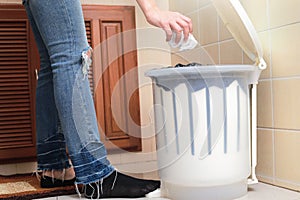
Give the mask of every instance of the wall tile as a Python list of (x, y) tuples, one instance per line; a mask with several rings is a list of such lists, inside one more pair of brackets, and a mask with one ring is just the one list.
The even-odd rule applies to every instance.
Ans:
[(299, 37), (300, 33), (300, 23), (296, 23), (298, 24), (291, 25), (276, 29), (271, 31), (272, 53), (272, 63), (273, 77), (292, 76), (296, 75), (300, 75), (300, 70), (299, 63), (300, 53), (299, 49), (300, 43)]
[(245, 52), (243, 52), (243, 64), (251, 65), (255, 64), (254, 61), (253, 61), (249, 58)]
[(256, 170), (257, 175), (263, 177), (273, 177), (274, 169), (273, 162), (274, 158), (273, 151), (273, 135), (272, 130), (264, 130), (258, 129), (257, 134), (258, 134), (257, 143), (257, 148), (258, 160)]
[(215, 9), (212, 4), (209, 4), (209, 5), (200, 9), (199, 13), (199, 17), (200, 37), (200, 44), (203, 45), (218, 42), (218, 18), (217, 13)]
[(285, 1), (279, 0), (269, 0), (270, 12), (270, 24), (271, 28), (293, 23), (298, 22), (300, 22), (300, 1), (298, 0), (283, 0)]
[(251, 21), (257, 31), (259, 31), (266, 30), (268, 27), (268, 19), (267, 12), (268, 14), (267, 7), (267, 1), (269, 0), (250, 0), (252, 1), (246, 0), (242, 0), (240, 1), (244, 8)]
[[(155, 46), (155, 44), (148, 46), (147, 44), (143, 45), (139, 44), (138, 51), (139, 60), (138, 60), (141, 67), (141, 68), (146, 69), (149, 67), (147, 65), (152, 65), (152, 66), (157, 68), (158, 67), (166, 66), (170, 65), (171, 59), (171, 58), (168, 46)], [(167, 43), (161, 38), (159, 38), (162, 43)], [(141, 65), (145, 65), (146, 66), (143, 66)], [(145, 75), (143, 74), (142, 74), (143, 76)]]
[(172, 10), (177, 11), (183, 13), (187, 15), (197, 12), (198, 6), (198, 2), (194, 0), (184, 0), (186, 1), (178, 0), (171, 0), (170, 2), (169, 0), (169, 4), (170, 10)]
[(274, 127), (276, 128), (287, 129), (296, 129), (300, 130), (300, 103), (299, 105), (300, 99), (300, 92), (299, 94), (300, 86), (300, 79), (289, 79), (287, 80), (273, 80), (274, 110)]
[(258, 127), (267, 127), (271, 128), (272, 126), (272, 106), (271, 101), (272, 103), (271, 88), (271, 81), (260, 81), (257, 87), (257, 123)]
[[(207, 6), (209, 4), (211, 4), (211, 0), (198, 0), (198, 4), (199, 8)], [(171, 1), (173, 0), (169, 0)]]
[[(169, 0), (156, 0), (156, 3), (158, 7), (164, 10), (168, 10), (169, 8), (169, 3), (170, 5)], [(136, 1), (128, 0), (121, 0), (121, 1), (128, 1), (132, 3), (135, 2), (133, 3), (137, 3)], [(117, 2), (120, 0), (115, 0), (113, 0)]]
[(187, 64), (189, 63), (180, 53), (178, 54), (179, 53), (176, 53), (172, 54), (171, 58), (172, 60), (172, 64), (170, 65), (174, 66), (179, 63), (183, 64)]
[(218, 64), (220, 63), (219, 58), (219, 45), (217, 44), (213, 44), (215, 45), (208, 45), (204, 47), (204, 49), (205, 53), (202, 56), (202, 60), (203, 60), (202, 64)]
[(186, 64), (188, 63), (195, 62), (203, 64), (213, 64), (218, 63), (218, 44), (212, 44), (214, 45), (200, 46), (199, 46), (194, 49), (186, 51), (174, 53), (172, 55), (172, 64), (174, 65), (178, 63)]
[(193, 31), (192, 33), (196, 40), (199, 41), (200, 41), (200, 27), (197, 25), (200, 23), (199, 20), (199, 13), (197, 12), (189, 15), (186, 15), (191, 18), (193, 25)]
[(300, 158), (299, 160), (300, 154), (300, 132), (284, 131), (275, 131), (275, 170), (276, 168), (275, 175), (279, 182), (283, 182), (283, 180), (286, 180), (286, 182), (290, 182), (291, 185), (293, 181), (299, 187), (300, 183), (300, 175), (299, 171), (300, 167)]
[(229, 30), (227, 28), (224, 24), (224, 23), (221, 18), (218, 19), (219, 27), (219, 41), (225, 41), (223, 40), (233, 39), (233, 37)]
[(220, 43), (220, 64), (242, 64), (243, 56), (242, 50), (238, 44), (235, 40), (231, 40), (229, 41), (228, 41)]

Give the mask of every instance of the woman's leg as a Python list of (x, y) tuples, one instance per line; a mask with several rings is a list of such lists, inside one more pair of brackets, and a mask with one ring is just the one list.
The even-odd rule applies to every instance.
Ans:
[(41, 36), (48, 52), (52, 70), (54, 98), (59, 117), (71, 160), (76, 174), (76, 182), (85, 185), (85, 197), (141, 197), (154, 190), (160, 185), (159, 181), (150, 181), (142, 180), (127, 176), (115, 171), (107, 159), (105, 146), (101, 142), (98, 130), (96, 116), (92, 97), (87, 76), (87, 70), (90, 64), (91, 50), (87, 42), (80, 0), (30, 0), (28, 5)]
[[(68, 158), (66, 154), (66, 146), (64, 136), (61, 130), (60, 125), (59, 119), (54, 99), (52, 76), (52, 71), (48, 53), (46, 48), (40, 35), (30, 10), (28, 7), (27, 1), (24, 0), (23, 2), (27, 12), (28, 18), (31, 24), (32, 29), (34, 33), (36, 42), (39, 50), (40, 58), (40, 68), (36, 91), (36, 120), (37, 142), (37, 152), (38, 170), (43, 170), (44, 173), (51, 173), (56, 174), (61, 171), (61, 173), (67, 169), (69, 171), (67, 179), (71, 177), (70, 164)], [(62, 177), (63, 180), (66, 177)]]
[(28, 5), (35, 23), (47, 50), (52, 70), (48, 72), (52, 75), (53, 91), (54, 99), (61, 125), (62, 131), (66, 140), (69, 153), (76, 174), (77, 182), (85, 184), (94, 182), (107, 176), (115, 170), (110, 164), (106, 157), (106, 151), (104, 145), (100, 141), (95, 112), (87, 76), (84, 72), (87, 68), (88, 58), (82, 55), (90, 55), (90, 49), (87, 41), (81, 7), (79, 0), (58, 0), (54, 1), (48, 0), (29, 0)]

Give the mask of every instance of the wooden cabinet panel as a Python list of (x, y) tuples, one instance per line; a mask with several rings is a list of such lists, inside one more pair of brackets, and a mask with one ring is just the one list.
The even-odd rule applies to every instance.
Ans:
[[(84, 16), (86, 20), (86, 25), (89, 21), (91, 33), (93, 40), (90, 45), (94, 48), (93, 67), (93, 88), (96, 110), (99, 124), (99, 128), (102, 135), (102, 139), (108, 150), (118, 150), (119, 148), (128, 150), (137, 151), (141, 150), (141, 142), (140, 115), (138, 89), (131, 95), (132, 88), (138, 88), (137, 58), (135, 28), (135, 12), (134, 7), (128, 6), (83, 6)], [(123, 78), (125, 74), (130, 71), (130, 78)]]
[[(108, 58), (105, 60), (110, 60), (114, 59), (113, 63), (104, 63), (107, 67), (103, 74), (104, 99), (105, 109), (105, 124), (106, 138), (113, 139), (123, 137), (129, 138), (118, 126), (127, 127), (125, 122), (126, 118), (125, 113), (125, 109), (126, 105), (124, 105), (125, 96), (124, 92), (126, 87), (123, 85), (117, 88), (115, 87), (121, 77), (124, 73), (124, 61), (122, 56), (118, 56), (118, 52), (120, 52), (122, 48), (122, 37), (120, 37), (121, 28), (122, 22), (103, 22), (101, 25), (102, 32), (101, 37), (102, 35), (103, 40), (107, 41), (106, 49), (103, 51), (102, 58)], [(115, 121), (111, 108), (112, 106), (116, 106), (116, 113), (113, 113), (117, 116), (120, 116), (118, 122)], [(115, 104), (113, 105), (111, 104), (111, 100), (113, 92), (117, 93), (114, 96)], [(116, 59), (113, 58), (116, 57)]]
[(38, 58), (36, 46), (32, 42), (34, 39), (24, 10), (22, 6), (7, 5), (0, 8), (0, 162), (5, 159), (16, 159), (26, 157), (31, 157), (35, 155), (35, 117), (34, 107), (35, 85), (34, 68), (38, 63)]

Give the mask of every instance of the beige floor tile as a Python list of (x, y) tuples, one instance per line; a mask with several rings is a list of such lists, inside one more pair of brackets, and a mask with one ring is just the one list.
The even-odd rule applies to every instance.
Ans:
[[(234, 200), (299, 200), (300, 198), (300, 193), (299, 193), (281, 188), (276, 187), (269, 185), (261, 183), (257, 183), (259, 184), (249, 186), (249, 192), (244, 197), (236, 199)], [(59, 195), (58, 200), (75, 200), (80, 198), (76, 195), (72, 195), (70, 196), (60, 196)], [(148, 197), (150, 198), (138, 198), (136, 199), (143, 200), (151, 199), (154, 200), (168, 200), (167, 198), (163, 198), (159, 197), (154, 198)], [(102, 199), (105, 200), (125, 200), (125, 198), (120, 198), (116, 199), (112, 198), (113, 199)]]
[(20, 174), (32, 173), (36, 171), (37, 169), (37, 163), (35, 162), (25, 162), (27, 163), (22, 163), (16, 164), (17, 173)]
[(274, 177), (263, 176), (259, 174), (256, 174), (259, 181), (266, 184), (274, 184)]
[(3, 165), (0, 165), (0, 175), (6, 175), (4, 176), (8, 175), (12, 175), (17, 173), (17, 168), (16, 164), (7, 164)]
[(114, 165), (116, 164), (120, 164), (121, 162), (121, 155), (119, 154), (108, 154), (108, 156), (107, 156), (109, 161)]
[[(60, 199), (61, 197), (49, 197), (49, 198), (35, 199), (38, 200), (56, 200)], [(70, 199), (74, 198), (71, 196), (65, 196), (70, 198), (68, 199)], [(64, 199), (64, 197), (62, 197), (62, 199)], [(67, 199), (66, 197), (65, 199)]]
[(292, 182), (288, 180), (275, 179), (274, 182), (275, 185), (285, 188), (288, 188), (296, 191), (300, 191), (300, 182)]
[(260, 183), (255, 185), (249, 186), (249, 191), (247, 195), (245, 197), (237, 199), (235, 200), (296, 200), (300, 199), (300, 193), (273, 186), (266, 184)]
[[(157, 200), (170, 200), (168, 199), (159, 197), (155, 198), (149, 198), (145, 197), (147, 198), (106, 198), (101, 200), (136, 200), (134, 199), (143, 200), (150, 200), (148, 199)], [(80, 198), (76, 195), (72, 195), (70, 196), (62, 196), (58, 197), (58, 200), (79, 200)]]

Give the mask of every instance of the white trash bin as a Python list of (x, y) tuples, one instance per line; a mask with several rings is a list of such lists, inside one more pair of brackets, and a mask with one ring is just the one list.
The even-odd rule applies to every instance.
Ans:
[[(262, 56), (262, 51), (255, 30), (238, 0), (213, 0), (214, 5), (230, 31), (250, 58), (254, 60), (255, 65), (228, 65), (192, 66), (176, 68), (166, 68), (150, 70), (145, 74), (153, 79), (155, 115), (155, 121), (158, 161), (159, 172), (162, 183), (162, 196), (175, 200), (231, 200), (247, 194), (247, 180), (253, 169), (251, 169), (250, 122), (252, 117), (252, 125), (256, 125), (256, 104), (256, 86), (260, 73), (266, 66)], [(250, 88), (254, 89), (252, 95), (252, 100), (249, 94)], [(252, 116), (250, 111), (251, 107), (252, 102)], [(254, 135), (256, 130), (252, 130)]]

